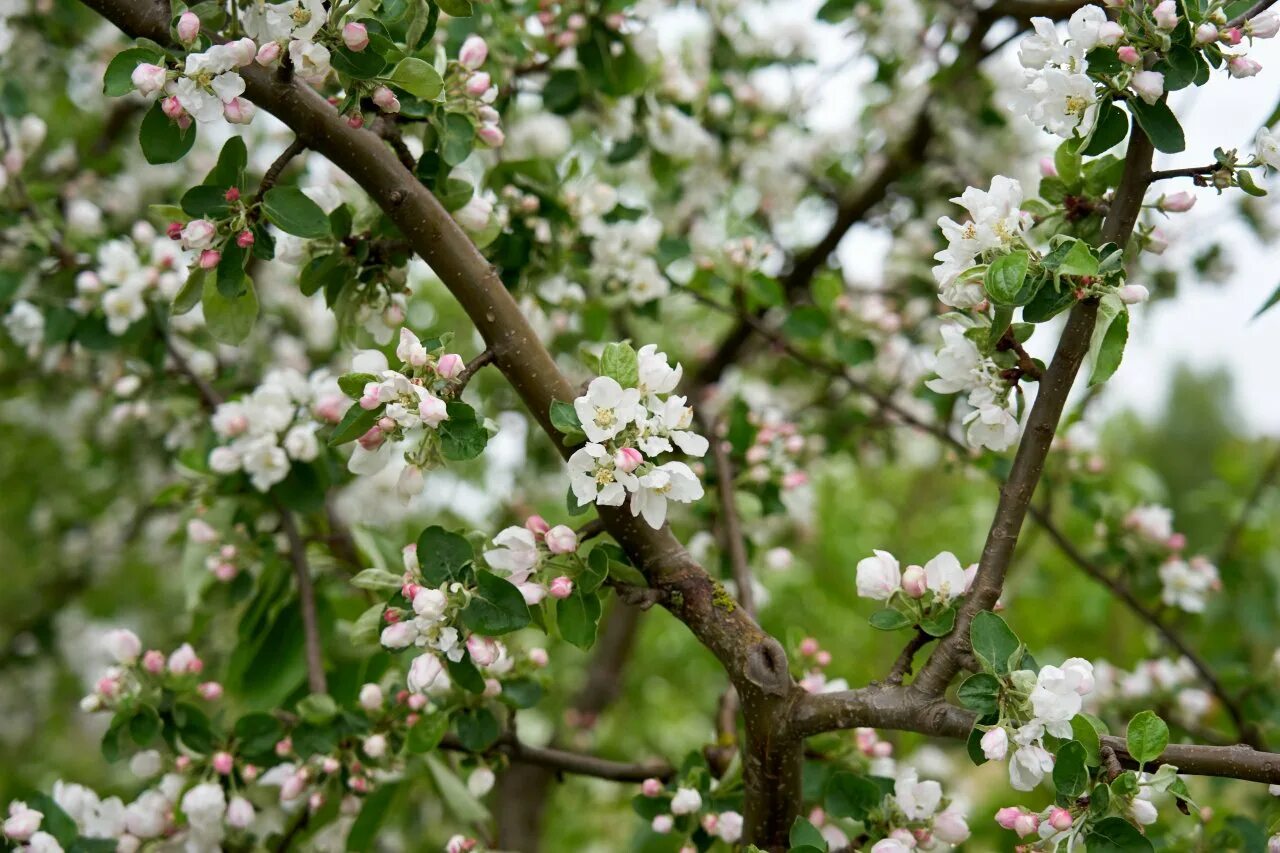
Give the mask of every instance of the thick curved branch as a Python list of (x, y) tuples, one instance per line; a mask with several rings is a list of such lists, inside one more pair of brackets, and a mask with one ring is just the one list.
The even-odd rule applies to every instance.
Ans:
[[(1053, 358), (1039, 384), (1039, 389), (998, 504), (979, 563), (978, 573), (958, 613), (954, 630), (939, 644), (911, 686), (929, 696), (941, 695), (960, 668), (962, 655), (968, 648), (969, 626), (976, 612), (993, 608), (1004, 587), (1004, 581), (1067, 398), (1090, 345), (1098, 307), (1096, 298), (1079, 301), (1070, 313)], [(1155, 149), (1142, 131), (1136, 127), (1130, 138), (1123, 176), (1103, 227), (1102, 240), (1126, 246), (1140, 212)]]
[[(546, 768), (559, 772), (588, 776), (611, 781), (637, 783), (651, 777), (662, 779), (670, 778), (676, 770), (667, 762), (659, 760), (630, 763), (620, 762), (563, 750), (528, 746), (509, 734), (501, 737), (489, 751), (505, 755), (512, 761)], [(448, 733), (441, 742), (440, 748), (453, 751), (472, 752), (463, 746), (455, 735)]]

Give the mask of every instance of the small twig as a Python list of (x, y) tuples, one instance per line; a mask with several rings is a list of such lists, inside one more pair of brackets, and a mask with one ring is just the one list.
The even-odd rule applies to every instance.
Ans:
[(934, 638), (923, 630), (917, 627), (916, 632), (903, 649), (894, 663), (886, 680), (891, 685), (901, 685), (905, 676), (911, 673), (915, 654)]
[(487, 348), (466, 364), (463, 369), (452, 381), (458, 395), (465, 388), (475, 373), (487, 365), (492, 364), (496, 356), (491, 348)]
[(1183, 177), (1201, 178), (1223, 169), (1221, 164), (1216, 162), (1209, 165), (1154, 171), (1148, 176), (1148, 186), (1158, 181)]
[(1012, 325), (1006, 330), (996, 346), (996, 350), (1013, 352), (1017, 356), (1018, 364), (1016, 369), (1020, 375), (1030, 376), (1037, 382), (1041, 380), (1043, 372), (1013, 335)]
[(1232, 558), (1250, 518), (1266, 491), (1280, 474), (1280, 447), (1278, 447), (1262, 472), (1223, 540), (1216, 558), (1216, 565), (1221, 567)]
[(178, 371), (194, 385), (198, 392), (204, 407), (211, 412), (224, 402), (221, 396), (205, 378), (197, 374), (191, 366), (189, 362), (176, 346), (167, 330), (162, 329), (160, 333), (163, 338), (166, 348)]
[(753, 618), (757, 615), (752, 576), (741, 523), (736, 504), (733, 471), (728, 442), (719, 438), (717, 424), (708, 424), (708, 430), (715, 463), (721, 510), (720, 529), (722, 544), (729, 557), (739, 603)]
[(388, 143), (396, 155), (401, 164), (411, 173), (416, 173), (417, 162), (405, 142), (399, 128), (394, 119), (381, 114), (374, 122), (373, 127), (374, 132)]
[(1239, 26), (1270, 8), (1277, 0), (1260, 0), (1249, 9), (1228, 23), (1227, 27), (1231, 28)]
[(1100, 749), (1099, 753), (1103, 769), (1106, 773), (1107, 781), (1112, 782), (1123, 773), (1123, 768), (1117, 755), (1114, 749), (1107, 745), (1103, 745)]
[(304, 544), (292, 512), (277, 502), (277, 509), (281, 518), (281, 525), (289, 544), (290, 557), (298, 587), (299, 603), (302, 617), (309, 687), (312, 693), (321, 694), (328, 692), (322, 656), (322, 648), (315, 602), (315, 594)]
[(614, 589), (620, 601), (646, 611), (656, 604), (664, 604), (669, 598), (669, 593), (665, 590), (649, 587), (643, 587), (621, 582), (608, 581)]
[(605, 532), (605, 526), (603, 521), (597, 517), (588, 521), (575, 530), (578, 541), (581, 543), (596, 537)]
[(283, 171), (293, 159), (301, 154), (308, 147), (296, 136), (287, 148), (276, 158), (264, 174), (258, 190), (254, 198), (254, 203), (260, 203), (265, 193), (277, 183)]

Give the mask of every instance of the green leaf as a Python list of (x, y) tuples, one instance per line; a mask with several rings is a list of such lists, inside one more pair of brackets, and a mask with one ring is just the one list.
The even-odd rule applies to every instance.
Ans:
[(159, 715), (154, 707), (144, 704), (139, 707), (129, 721), (129, 734), (134, 743), (141, 747), (147, 747), (160, 732), (162, 725)]
[(585, 436), (580, 420), (573, 405), (559, 400), (553, 400), (550, 409), (550, 418), (552, 426), (565, 436), (563, 440), (566, 446), (580, 442)]
[(1090, 777), (1087, 767), (1087, 753), (1085, 747), (1078, 741), (1070, 740), (1060, 746), (1057, 751), (1052, 774), (1054, 785), (1059, 795), (1072, 798), (1078, 797), (1088, 789)]
[(352, 51), (344, 46), (330, 52), (330, 56), (332, 67), (344, 75), (363, 80), (370, 80), (379, 76), (386, 68), (386, 61), (375, 50), (367, 48), (359, 52)]
[(1086, 764), (1095, 767), (1100, 765), (1100, 735), (1106, 732), (1100, 730), (1101, 722), (1087, 715), (1077, 714), (1071, 721), (1072, 731), (1074, 740), (1080, 743), (1086, 752)]
[(191, 217), (198, 218), (218, 219), (226, 216), (229, 211), (229, 204), (225, 197), (226, 189), (210, 185), (201, 184), (192, 187), (185, 192), (181, 200), (181, 207), (184, 213)]
[(1164, 75), (1164, 87), (1166, 91), (1176, 91), (1187, 87), (1195, 81), (1200, 72), (1201, 60), (1198, 52), (1180, 44), (1173, 44), (1164, 58), (1152, 68)]
[(402, 576), (378, 568), (371, 568), (360, 571), (350, 582), (354, 586), (361, 589), (383, 592), (395, 592), (400, 590), (404, 584)]
[(557, 624), (562, 638), (579, 648), (588, 649), (594, 644), (602, 611), (600, 597), (594, 592), (586, 592), (576, 584), (571, 594), (567, 597), (556, 602), (556, 610)]
[(1043, 323), (1065, 310), (1074, 304), (1076, 300), (1071, 287), (1064, 287), (1060, 290), (1056, 290), (1052, 285), (1047, 285), (1040, 288), (1034, 298), (1023, 308), (1022, 319), (1029, 323)]
[(298, 702), (297, 709), (300, 716), (308, 722), (318, 725), (324, 725), (332, 722), (338, 712), (338, 707), (332, 696), (324, 693), (311, 693)]
[(484, 805), (470, 793), (466, 786), (453, 772), (450, 768), (434, 755), (425, 755), (424, 759), (442, 799), (450, 813), (462, 824), (486, 824), (492, 819)]
[(205, 178), (204, 184), (220, 188), (224, 191), (234, 186), (240, 187), (244, 171), (247, 165), (247, 149), (243, 138), (239, 136), (232, 136), (224, 143), (215, 166)]
[(1255, 319), (1266, 312), (1280, 301), (1280, 286), (1277, 286), (1268, 298), (1258, 310), (1254, 314), (1251, 319)]
[(1082, 157), (1079, 149), (1081, 140), (1073, 138), (1066, 140), (1057, 147), (1054, 157), (1054, 163), (1059, 178), (1068, 192), (1074, 193), (1079, 191), (1081, 184), (1081, 177)]
[(911, 618), (897, 610), (890, 608), (884, 608), (872, 614), (869, 618), (870, 625), (878, 630), (891, 631), (901, 629), (912, 624)]
[(1060, 244), (1043, 262), (1044, 267), (1060, 275), (1077, 276), (1096, 276), (1099, 272), (1099, 261), (1089, 246), (1082, 241), (1072, 238)]
[(1250, 172), (1243, 170), (1239, 170), (1235, 172), (1237, 184), (1241, 190), (1250, 195), (1256, 197), (1263, 197), (1267, 195), (1267, 190), (1257, 186)]
[(528, 677), (505, 679), (502, 683), (502, 691), (499, 698), (518, 709), (527, 709), (535, 706), (542, 697), (543, 693), (541, 685), (533, 679)]
[(931, 637), (941, 637), (953, 631), (956, 615), (956, 610), (954, 605), (920, 622), (921, 629)]
[(604, 348), (601, 358), (601, 374), (612, 378), (625, 388), (637, 386), (639, 380), (638, 373), (638, 357), (636, 351), (627, 343), (610, 343)]
[(437, 0), (439, 6), (441, 11), (450, 16), (456, 18), (464, 18), (472, 16), (472, 5), (471, 0)]
[(475, 458), (481, 454), (486, 447), (489, 436), (487, 431), (482, 424), (478, 422), (474, 409), (467, 404), (459, 401), (452, 401), (446, 404), (448, 419), (442, 422), (438, 428), (441, 438), (441, 453), (447, 459), (453, 461), (463, 461)]
[(413, 96), (425, 101), (433, 100), (442, 92), (443, 84), (441, 76), (430, 63), (415, 57), (407, 57), (399, 62), (386, 79), (391, 83)]
[(485, 751), (496, 742), (500, 734), (499, 722), (491, 711), (485, 708), (462, 711), (455, 719), (455, 725), (459, 739), (465, 748), (477, 753)]
[(221, 293), (215, 282), (216, 276), (206, 275), (203, 280), (202, 303), (206, 325), (211, 335), (221, 343), (235, 345), (244, 341), (255, 325), (259, 310), (259, 304), (251, 279), (244, 279), (246, 286), (237, 296), (229, 297)]
[(237, 743), (237, 751), (249, 758), (256, 758), (274, 754), (275, 745), (284, 735), (284, 725), (270, 713), (252, 713), (239, 718), (234, 726), (234, 732)]
[(353, 399), (360, 399), (363, 395), (365, 386), (370, 383), (377, 382), (379, 378), (369, 373), (348, 373), (339, 377), (338, 382), (340, 388), (344, 394)]
[(1120, 817), (1112, 816), (1104, 819), (1095, 824), (1086, 838), (1088, 853), (1147, 853), (1154, 850), (1152, 844), (1137, 827)]
[(461, 614), (464, 624), (475, 633), (491, 636), (506, 634), (524, 627), (530, 623), (531, 619), (528, 606), (518, 588), (509, 581), (490, 572), (481, 571), (476, 573), (477, 586), (471, 599)]
[(820, 337), (828, 328), (829, 324), (827, 317), (821, 309), (815, 306), (797, 306), (787, 317), (783, 324), (782, 331), (788, 336), (799, 339), (810, 340)]
[(443, 713), (430, 713), (421, 716), (415, 724), (408, 729), (406, 741), (408, 750), (413, 753), (420, 754), (432, 751), (438, 746), (449, 727), (449, 717)]
[(574, 69), (558, 69), (552, 72), (543, 88), (542, 97), (544, 107), (555, 114), (566, 115), (573, 112), (581, 103), (583, 83), (582, 76), (578, 70)]
[(789, 835), (789, 843), (793, 851), (797, 848), (814, 848), (824, 851), (828, 849), (827, 842), (820, 832), (813, 824), (803, 817), (797, 816), (791, 827)]
[(206, 270), (197, 267), (194, 271), (190, 272), (186, 280), (175, 296), (171, 308), (172, 316), (180, 316), (190, 312), (202, 299), (204, 280), (206, 276)]
[(995, 349), (999, 342), (1003, 338), (1005, 331), (1009, 329), (1012, 323), (1013, 307), (996, 303), (994, 307), (991, 325), (987, 333), (986, 346), (988, 350)]
[(1137, 98), (1130, 98), (1126, 102), (1135, 119), (1157, 150), (1166, 153), (1179, 153), (1185, 150), (1185, 136), (1177, 119), (1164, 98), (1152, 106)]
[(838, 772), (831, 776), (826, 785), (824, 797), (824, 808), (830, 816), (841, 818), (864, 819), (871, 810), (879, 807), (883, 799), (883, 793), (877, 784), (866, 777), (846, 772)]
[(446, 663), (450, 677), (454, 684), (469, 692), (479, 695), (485, 693), (486, 683), (484, 678), (467, 653), (462, 659), (456, 662), (446, 659)]
[(184, 130), (165, 116), (158, 100), (145, 115), (140, 127), (139, 140), (144, 157), (148, 163), (155, 165), (176, 162), (184, 157), (194, 144), (197, 136), (197, 125), (193, 122)]
[(601, 24), (596, 24), (577, 47), (577, 54), (588, 79), (592, 81), (606, 94), (616, 97), (624, 96), (638, 89), (646, 82), (647, 70), (643, 61), (624, 37)]
[(1121, 362), (1128, 335), (1128, 312), (1126, 308), (1113, 318), (1106, 331), (1096, 356), (1093, 371), (1089, 380), (1089, 386), (1101, 384), (1110, 378), (1117, 370)]
[(234, 299), (243, 293), (246, 280), (245, 269), (248, 257), (247, 251), (239, 246), (234, 240), (228, 240), (222, 249), (222, 254), (215, 272), (215, 281), (218, 292), (228, 299)]
[(329, 447), (336, 447), (359, 438), (369, 431), (379, 418), (384, 407), (380, 406), (371, 410), (365, 410), (357, 404), (353, 404), (347, 409), (328, 442)]
[(311, 240), (330, 236), (331, 232), (329, 219), (318, 205), (297, 187), (272, 187), (263, 196), (263, 208), (268, 219), (284, 232)]
[(1155, 760), (1162, 754), (1169, 741), (1169, 729), (1165, 722), (1151, 710), (1144, 710), (1135, 715), (1131, 720), (1126, 731), (1126, 740), (1127, 748), (1132, 758), (1141, 764)]
[(133, 47), (120, 52), (108, 64), (104, 77), (103, 93), (110, 97), (122, 96), (134, 90), (132, 74), (138, 65), (143, 63), (160, 64), (161, 56), (154, 51), (143, 48)]
[(1001, 617), (990, 611), (983, 610), (975, 615), (970, 626), (971, 645), (974, 653), (989, 671), (993, 671), (997, 674), (1009, 673), (1009, 660), (1020, 647), (1020, 642), (1018, 638)]
[(464, 537), (438, 526), (429, 526), (417, 538), (417, 555), (421, 571), (427, 584), (435, 588), (449, 581), (461, 580), (464, 576), (467, 568), (474, 560), (474, 552), (471, 545)]
[(442, 160), (449, 166), (455, 166), (467, 159), (473, 149), (475, 140), (475, 126), (469, 117), (461, 113), (451, 112), (445, 114), (442, 125), (439, 153)]
[(957, 697), (962, 705), (969, 709), (984, 715), (998, 712), (1001, 686), (999, 680), (993, 675), (984, 672), (971, 675), (958, 687)]
[(988, 267), (984, 275), (984, 288), (994, 303), (1005, 305), (1014, 305), (1023, 304), (1034, 295), (1034, 291), (1019, 302), (1030, 263), (1029, 254), (1025, 251), (1015, 251), (997, 258)]

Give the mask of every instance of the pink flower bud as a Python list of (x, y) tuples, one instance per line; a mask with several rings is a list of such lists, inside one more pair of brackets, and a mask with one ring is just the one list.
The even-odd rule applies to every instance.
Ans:
[(347, 48), (353, 51), (358, 52), (362, 51), (369, 45), (369, 39), (366, 26), (357, 22), (350, 22), (343, 27), (342, 34), (343, 41)]
[(927, 583), (924, 569), (916, 565), (911, 565), (902, 573), (902, 587), (905, 593), (912, 598), (921, 598), (927, 590)]
[(244, 249), (250, 248), (255, 242), (255, 237), (252, 231), (246, 229), (238, 234), (236, 240), (237, 246)]
[(560, 599), (564, 599), (568, 597), (572, 594), (573, 586), (572, 580), (566, 576), (560, 576), (552, 580), (549, 589), (549, 593), (553, 598)]
[(550, 528), (550, 526), (541, 515), (531, 515), (526, 520), (524, 526), (527, 530), (534, 534), (535, 538), (540, 538), (544, 536)]
[[(473, 34), (465, 40), (459, 52), (458, 59), (459, 63), (465, 68), (472, 70), (478, 69), (487, 60), (488, 47), (484, 38)], [(486, 81), (485, 88), (489, 87)]]
[(497, 148), (503, 145), (505, 141), (505, 134), (498, 125), (486, 124), (480, 126), (477, 131), (477, 136), (487, 145), (492, 148)]
[(200, 31), (201, 25), (199, 17), (192, 12), (188, 11), (183, 13), (178, 20), (176, 28), (179, 40), (185, 45), (189, 45), (195, 41)]
[(651, 827), (654, 832), (660, 834), (667, 834), (671, 832), (674, 826), (674, 819), (672, 815), (666, 814), (660, 814), (652, 818)]
[(1107, 21), (1099, 26), (1098, 33), (1098, 37), (1099, 43), (1108, 46), (1114, 46), (1125, 34), (1124, 28), (1119, 24), (1113, 21)]
[(197, 688), (197, 691), (201, 697), (207, 701), (215, 701), (221, 698), (223, 694), (223, 686), (219, 683), (214, 681), (202, 682)]
[(617, 451), (614, 457), (614, 463), (616, 468), (626, 473), (631, 473), (643, 463), (643, 456), (637, 449), (629, 447), (623, 447)]
[(999, 826), (1007, 830), (1013, 830), (1016, 820), (1022, 815), (1022, 810), (1016, 807), (1005, 807), (998, 810), (995, 816), (995, 820)]
[(253, 764), (247, 764), (242, 767), (241, 774), (246, 782), (251, 783), (257, 779), (259, 775), (259, 768)]
[(447, 379), (452, 379), (457, 377), (465, 368), (465, 364), (461, 356), (455, 353), (445, 353), (440, 358), (436, 366), (436, 373), (441, 377)]
[(163, 89), (168, 75), (162, 66), (146, 63), (138, 65), (131, 74), (131, 82), (145, 98)]
[(397, 425), (394, 419), (393, 419), (388, 416), (382, 416), (377, 422), (376, 426), (381, 432), (389, 434), (395, 432)]
[(1130, 45), (1124, 45), (1117, 49), (1117, 55), (1122, 62), (1129, 65), (1137, 65), (1141, 63), (1141, 56), (1137, 49)]
[(549, 657), (546, 649), (540, 647), (536, 647), (529, 650), (528, 655), (530, 661), (536, 666), (540, 668), (545, 668), (549, 662)]
[(489, 88), (491, 84), (491, 80), (490, 75), (486, 72), (474, 72), (468, 79), (465, 85), (465, 90), (467, 94), (478, 97), (484, 94)]
[(1118, 289), (1117, 294), (1124, 304), (1138, 304), (1146, 301), (1149, 297), (1149, 291), (1145, 286), (1137, 284), (1126, 284)]
[(826, 667), (831, 663), (832, 657), (830, 652), (825, 650), (820, 650), (815, 656), (815, 660), (818, 665), (822, 667)]
[(880, 740), (876, 742), (871, 749), (871, 756), (877, 758), (886, 758), (891, 756), (893, 751), (893, 744), (887, 741)]
[(162, 112), (169, 118), (176, 121), (179, 120), (185, 116), (185, 111), (177, 97), (168, 97), (161, 101)]
[(1039, 162), (1039, 166), (1040, 172), (1043, 177), (1057, 177), (1058, 173), (1053, 158), (1049, 157), (1044, 157)]
[(816, 638), (808, 637), (802, 640), (799, 649), (801, 654), (807, 656), (811, 656), (817, 653), (820, 649), (820, 645)]
[(384, 86), (380, 86), (372, 92), (371, 99), (376, 106), (383, 112), (394, 114), (400, 111), (401, 105), (397, 97), (392, 90)]
[(1166, 542), (1167, 547), (1172, 550), (1179, 551), (1183, 549), (1186, 545), (1187, 540), (1185, 535), (1181, 533), (1172, 533)]
[(1040, 819), (1038, 815), (1031, 813), (1024, 813), (1019, 815), (1014, 822), (1013, 829), (1021, 839), (1036, 833), (1039, 827)]
[(201, 251), (198, 262), (200, 267), (205, 270), (212, 269), (218, 266), (222, 256), (220, 251), (213, 249), (206, 249)]
[(380, 447), (385, 440), (385, 435), (376, 425), (356, 440), (362, 448), (368, 451), (372, 451)]
[(311, 812), (317, 812), (321, 810), (326, 802), (326, 799), (322, 792), (317, 791), (311, 794), (308, 801), (308, 806)]
[(176, 757), (174, 762), (175, 770), (181, 773), (190, 768), (191, 762), (191, 758), (185, 755), (181, 755)]
[(166, 229), (166, 235), (172, 240), (180, 240), (182, 236), (183, 227), (182, 223), (175, 221), (169, 223)]
[(281, 55), (282, 49), (280, 44), (274, 41), (270, 41), (265, 43), (257, 50), (256, 61), (259, 65), (266, 67), (271, 65), (278, 61)]
[(562, 555), (576, 552), (578, 545), (577, 536), (573, 529), (565, 525), (558, 525), (547, 531), (544, 538), (547, 546), (552, 554)]
[(1130, 82), (1131, 86), (1143, 101), (1149, 104), (1153, 104), (1160, 99), (1165, 90), (1164, 75), (1160, 72), (1144, 70), (1136, 72)]
[(154, 675), (162, 672), (165, 667), (165, 656), (160, 650), (148, 650), (143, 657), (143, 668), (148, 672)]
[(1177, 3), (1173, 0), (1162, 0), (1153, 10), (1153, 17), (1158, 27), (1167, 30), (1172, 30), (1177, 26), (1179, 19), (1177, 12)]
[(286, 737), (276, 743), (274, 750), (277, 756), (282, 757), (287, 757), (292, 753), (293, 747), (291, 739)]
[(494, 678), (489, 678), (485, 680), (485, 687), (482, 695), (487, 698), (494, 698), (501, 695), (502, 689), (501, 682)]
[(1228, 60), (1228, 70), (1231, 76), (1237, 78), (1242, 78), (1251, 77), (1257, 74), (1262, 68), (1261, 64), (1244, 56), (1237, 56)]
[(467, 650), (474, 664), (481, 667), (487, 667), (496, 662), (500, 655), (500, 649), (495, 641), (473, 633), (466, 641)]
[(231, 754), (225, 751), (221, 751), (214, 754), (212, 758), (212, 766), (215, 772), (221, 775), (229, 775), (232, 771), (234, 765), (234, 761)]
[(353, 128), (358, 129), (362, 127), (364, 123), (363, 115), (359, 113), (353, 113), (346, 118), (347, 125)]
[(1243, 31), (1238, 27), (1232, 27), (1222, 33), (1222, 37), (1229, 46), (1236, 46), (1243, 40)]
[(1217, 41), (1219, 37), (1219, 32), (1217, 27), (1213, 24), (1206, 21), (1198, 26), (1195, 31), (1194, 37), (1195, 43), (1203, 45), (1210, 44)]
[(245, 125), (250, 124), (256, 112), (256, 108), (252, 103), (241, 97), (234, 97), (231, 101), (224, 103), (224, 118), (231, 124)]
[(1162, 196), (1158, 203), (1159, 209), (1168, 212), (1173, 212), (1177, 213), (1189, 211), (1196, 204), (1196, 197), (1192, 194), (1183, 190), (1182, 192)]
[(1058, 831), (1064, 831), (1070, 828), (1073, 822), (1071, 814), (1066, 809), (1055, 806), (1050, 809), (1048, 817), (1048, 822), (1051, 827)]
[(1280, 13), (1273, 9), (1259, 14), (1246, 23), (1245, 29), (1248, 34), (1255, 38), (1269, 39), (1280, 33)]
[(406, 701), (411, 710), (420, 710), (424, 708), (428, 701), (427, 697), (422, 694), (411, 694)]

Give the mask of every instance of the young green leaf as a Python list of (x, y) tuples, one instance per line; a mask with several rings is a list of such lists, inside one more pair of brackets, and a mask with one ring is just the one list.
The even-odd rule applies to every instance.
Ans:
[(425, 101), (430, 101), (436, 98), (443, 88), (443, 81), (440, 75), (430, 63), (415, 57), (407, 57), (399, 62), (386, 79), (391, 83), (413, 96)]
[(1127, 748), (1132, 758), (1141, 764), (1156, 760), (1169, 743), (1169, 729), (1163, 720), (1152, 711), (1144, 710), (1135, 715), (1131, 720), (1126, 731), (1126, 740)]
[(297, 236), (312, 239), (316, 239), (330, 236), (330, 221), (322, 209), (301, 190), (295, 187), (272, 187), (263, 196), (263, 208), (268, 219), (284, 232)]
[(528, 607), (519, 589), (507, 580), (487, 571), (476, 572), (477, 585), (472, 597), (462, 612), (463, 623), (475, 633), (490, 636), (506, 634), (524, 627), (530, 623), (531, 619)]
[(1128, 336), (1128, 313), (1127, 309), (1117, 314), (1108, 326), (1097, 353), (1093, 371), (1089, 380), (1089, 386), (1098, 385), (1110, 378), (1116, 371), (1121, 363)]

